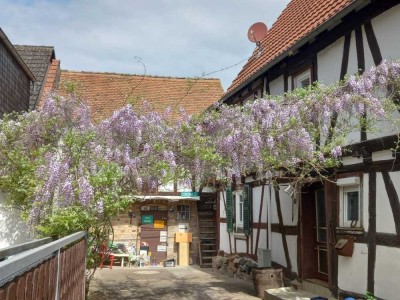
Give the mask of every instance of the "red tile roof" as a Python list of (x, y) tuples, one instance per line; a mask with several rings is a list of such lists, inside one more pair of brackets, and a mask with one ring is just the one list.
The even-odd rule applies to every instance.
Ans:
[(258, 71), (288, 50), (303, 38), (308, 35), (356, 0), (292, 0), (287, 6), (268, 32), (266, 36), (261, 42), (262, 54), (257, 58), (258, 49), (255, 49), (253, 55), (244, 66), (227, 91), (227, 95), (233, 91)]
[(43, 104), (43, 102), (46, 96), (54, 90), (57, 86), (59, 80), (60, 72), (60, 60), (53, 59), (48, 69), (45, 77), (43, 81), (42, 90), (39, 96), (39, 99), (37, 105), (36, 103), (36, 108), (40, 108)]
[(82, 100), (87, 102), (91, 107), (94, 119), (98, 120), (110, 116), (114, 110), (118, 109), (129, 103), (136, 105), (141, 105), (144, 100), (148, 101), (157, 110), (164, 110), (167, 106), (173, 109), (182, 107), (190, 114), (195, 114), (199, 113), (220, 99), (224, 92), (219, 79), (178, 78), (107, 73), (79, 72), (62, 70), (60, 78), (59, 91), (62, 94), (66, 92), (66, 88), (69, 84), (73, 84), (76, 88), (76, 93)]

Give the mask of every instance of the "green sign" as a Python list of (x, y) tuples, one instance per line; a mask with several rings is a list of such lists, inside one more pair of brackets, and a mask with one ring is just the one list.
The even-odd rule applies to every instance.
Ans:
[(181, 192), (181, 197), (198, 197), (199, 195), (199, 193), (197, 192)]
[(141, 218), (141, 223), (144, 224), (152, 224), (154, 223), (154, 219), (153, 215), (142, 215)]

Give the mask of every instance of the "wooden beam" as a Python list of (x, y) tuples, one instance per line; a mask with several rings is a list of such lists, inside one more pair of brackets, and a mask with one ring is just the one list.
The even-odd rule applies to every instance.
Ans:
[(399, 198), (394, 185), (392, 181), (388, 171), (383, 171), (382, 174), (386, 190), (390, 204), (392, 211), (396, 232), (399, 237), (400, 235), (400, 203)]
[(261, 197), (260, 206), (259, 211), (258, 224), (256, 240), (255, 248), (257, 252), (259, 242), (261, 227), (262, 210), (264, 201), (264, 197), (265, 185), (262, 186)]
[(347, 74), (349, 57), (350, 49), (351, 37), (351, 33), (347, 33), (344, 38), (343, 53), (341, 67), (340, 76), (340, 80), (343, 80), (346, 74)]
[(368, 261), (367, 282), (367, 292), (374, 293), (375, 274), (376, 252), (376, 172), (370, 172), (369, 175), (369, 202), (368, 206), (369, 218), (368, 243)]
[(366, 22), (365, 21), (364, 26), (365, 32), (367, 40), (374, 62), (376, 66), (380, 64), (383, 60), (379, 45), (377, 40), (370, 20)]
[[(229, 246), (230, 250), (230, 254), (232, 254), (231, 236), (229, 230), (228, 232)], [(222, 193), (223, 199), (225, 210), (226, 213), (226, 202), (225, 195), (225, 191)], [(226, 219), (225, 217), (225, 221), (226, 223)], [(220, 220), (222, 219), (221, 217)]]
[(299, 232), (298, 227), (297, 225), (285, 225), (281, 226), (280, 224), (274, 223), (275, 224), (271, 224), (271, 231), (275, 233), (279, 233), (287, 235), (298, 235)]

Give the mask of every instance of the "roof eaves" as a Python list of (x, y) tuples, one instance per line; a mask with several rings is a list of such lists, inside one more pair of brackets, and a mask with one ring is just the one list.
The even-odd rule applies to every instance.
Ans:
[(371, 2), (371, 0), (356, 0), (346, 7), (337, 14), (315, 29), (309, 34), (301, 39), (274, 59), (269, 62), (265, 65), (259, 70), (250, 76), (231, 91), (225, 94), (219, 101), (221, 103), (225, 102), (229, 98), (239, 91), (251, 82), (256, 79), (266, 71), (278, 63), (290, 54), (304, 45), (315, 38), (318, 34), (327, 29), (330, 29), (341, 19), (349, 13), (354, 10), (360, 10)]
[(32, 81), (34, 81), (36, 80), (33, 74), (30, 69), (29, 69), (12, 44), (1, 28), (0, 29), (0, 38), (4, 43), (6, 47), (12, 54), (21, 66), (25, 72)]

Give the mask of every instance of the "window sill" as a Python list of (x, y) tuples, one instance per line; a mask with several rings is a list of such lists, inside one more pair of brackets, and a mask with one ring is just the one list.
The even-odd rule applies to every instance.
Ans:
[(364, 235), (365, 232), (363, 227), (336, 227), (336, 233), (339, 234), (357, 235)]
[(240, 239), (247, 239), (247, 237), (243, 231), (243, 229), (241, 228), (237, 228), (236, 232), (233, 233), (234, 237)]

